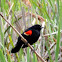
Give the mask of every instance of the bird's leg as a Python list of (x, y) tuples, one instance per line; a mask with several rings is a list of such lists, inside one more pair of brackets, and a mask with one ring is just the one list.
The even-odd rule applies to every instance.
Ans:
[(24, 44), (27, 45), (28, 45), (28, 41)]

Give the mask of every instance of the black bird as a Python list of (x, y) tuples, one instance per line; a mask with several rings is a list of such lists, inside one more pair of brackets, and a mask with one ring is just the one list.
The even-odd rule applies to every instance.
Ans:
[[(22, 35), (28, 42), (28, 43), (32, 44), (31, 45), (37, 41), (40, 35), (40, 32), (42, 28), (40, 25), (37, 24), (35, 25), (31, 27), (30, 27), (23, 32)], [(20, 36), (19, 35), (18, 40), (15, 47), (11, 50), (11, 53), (15, 53), (19, 51), (21, 49), (19, 48), (24, 48), (28, 46), (22, 41)]]

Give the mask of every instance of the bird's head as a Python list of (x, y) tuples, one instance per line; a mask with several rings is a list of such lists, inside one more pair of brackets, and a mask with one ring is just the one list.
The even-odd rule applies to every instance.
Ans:
[(37, 24), (33, 26), (30, 28), (40, 31), (43, 27), (41, 25)]

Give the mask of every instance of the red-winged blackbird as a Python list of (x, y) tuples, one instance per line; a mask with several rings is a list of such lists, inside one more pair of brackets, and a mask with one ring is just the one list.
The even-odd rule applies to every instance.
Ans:
[[(28, 43), (32, 44), (31, 45), (37, 41), (40, 35), (40, 32), (42, 27), (39, 25), (37, 24), (25, 30), (22, 34), (22, 35), (28, 42)], [(28, 46), (22, 41), (20, 35), (18, 38), (18, 42), (16, 44), (15, 49), (14, 47), (11, 51), (11, 53), (15, 53), (19, 51), (21, 49), (19, 48), (24, 48)]]

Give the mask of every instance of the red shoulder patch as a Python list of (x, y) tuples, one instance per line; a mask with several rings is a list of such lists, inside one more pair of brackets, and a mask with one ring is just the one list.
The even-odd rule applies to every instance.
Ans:
[(24, 33), (26, 35), (32, 35), (32, 30), (30, 30)]

